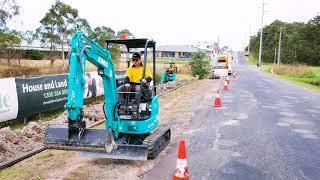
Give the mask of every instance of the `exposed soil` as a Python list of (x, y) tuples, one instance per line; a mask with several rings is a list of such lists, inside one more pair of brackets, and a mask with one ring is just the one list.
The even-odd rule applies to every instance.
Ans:
[[(44, 146), (43, 141), (45, 134), (46, 129), (50, 126), (55, 127), (67, 126), (66, 122), (67, 118), (67, 113), (65, 112), (56, 118), (49, 122), (29, 122), (27, 126), (22, 129), (12, 130), (8, 127), (0, 129), (0, 164), (19, 156), (23, 155), (27, 153), (40, 148)], [(96, 104), (94, 105), (87, 105), (84, 111), (85, 115), (84, 118), (89, 125), (93, 123), (105, 119), (102, 110), (101, 112), (102, 104)]]

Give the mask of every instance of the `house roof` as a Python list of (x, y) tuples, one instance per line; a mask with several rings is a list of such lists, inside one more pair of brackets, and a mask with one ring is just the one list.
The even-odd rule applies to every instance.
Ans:
[(156, 51), (160, 51), (173, 52), (190, 52), (190, 53), (199, 51), (199, 48), (194, 47), (189, 45), (166, 45), (162, 46), (158, 46), (156, 49)]

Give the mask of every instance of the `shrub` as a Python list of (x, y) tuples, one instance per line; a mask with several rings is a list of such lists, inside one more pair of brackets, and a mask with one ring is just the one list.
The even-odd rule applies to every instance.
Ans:
[(309, 82), (311, 84), (316, 86), (320, 86), (320, 80), (313, 80)]
[(181, 74), (190, 74), (191, 70), (191, 66), (188, 64), (182, 64), (178, 65), (177, 71), (179, 71), (176, 73)]
[(29, 50), (31, 51), (27, 51), (27, 57), (30, 59), (35, 60), (39, 60), (43, 59), (44, 55), (41, 51), (37, 50)]
[(191, 62), (189, 63), (191, 67), (191, 72), (194, 77), (197, 75), (199, 76), (199, 79), (203, 79), (204, 78), (208, 75), (209, 75), (210, 71), (210, 62), (203, 59), (207, 56), (206, 55), (204, 52), (198, 51), (199, 52), (192, 53), (191, 56)]

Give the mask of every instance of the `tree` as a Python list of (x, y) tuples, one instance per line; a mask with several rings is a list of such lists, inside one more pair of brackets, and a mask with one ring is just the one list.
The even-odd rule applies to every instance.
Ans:
[(101, 27), (96, 27), (90, 36), (90, 38), (91, 38), (97, 42), (100, 46), (104, 47), (105, 43), (105, 40), (110, 39), (114, 39), (115, 37), (115, 31), (108, 27), (103, 26)]
[[(105, 41), (105, 40), (110, 39), (115, 39), (115, 31), (108, 27), (103, 26), (101, 27), (96, 27), (90, 37), (91, 38), (95, 41), (102, 47), (104, 47), (106, 42)], [(120, 56), (121, 54), (119, 45), (115, 45), (115, 44), (110, 47), (109, 46), (111, 53), (111, 57), (113, 61), (113, 63), (117, 64), (120, 58)]]
[(191, 62), (189, 63), (191, 66), (191, 71), (193, 76), (199, 75), (199, 79), (202, 79), (206, 77), (210, 72), (210, 62), (208, 60), (204, 60), (206, 56), (206, 53), (201, 51), (199, 51), (191, 54)]
[(71, 31), (75, 32), (77, 31), (81, 31), (85, 34), (89, 36), (93, 34), (93, 32), (89, 23), (86, 19), (82, 18), (78, 18), (80, 19), (77, 19), (76, 24), (73, 30)]
[(7, 59), (7, 63), (10, 64), (11, 60), (18, 51), (19, 53), (19, 49), (21, 49), (16, 47), (20, 47), (21, 39), (21, 33), (14, 30), (9, 31), (9, 30), (6, 31), (4, 31), (0, 32), (0, 42), (2, 42), (0, 46), (0, 48), (4, 54), (5, 54)]
[(16, 2), (15, 0), (0, 0), (0, 28), (2, 29), (6, 28), (7, 19), (8, 20), (12, 19), (15, 16), (19, 14), (19, 10), (20, 8)]
[(21, 40), (25, 41), (27, 44), (27, 48), (24, 50), (22, 50), (21, 47), (19, 51), (20, 55), (18, 59), (18, 62), (21, 67), (21, 59), (23, 55), (27, 55), (28, 50), (35, 38), (35, 33), (34, 35), (33, 31), (28, 30), (22, 33), (21, 34)]
[[(272, 62), (274, 58), (274, 48), (278, 48), (279, 36), (280, 27), (282, 32), (281, 57), (281, 63), (300, 63), (312, 65), (320, 65), (320, 53), (320, 39), (317, 37), (320, 37), (320, 16), (316, 16), (307, 23), (299, 22), (287, 23), (279, 21), (275, 21), (268, 25), (264, 28), (263, 45), (263, 49), (262, 58), (264, 62)], [(258, 32), (257, 35), (253, 36), (250, 41), (250, 48), (253, 56), (257, 58), (259, 49), (259, 38), (260, 32)]]
[(21, 43), (21, 39), (17, 31), (11, 31), (6, 25), (8, 20), (12, 19), (15, 16), (19, 14), (19, 7), (15, 0), (0, 0), (0, 51), (6, 55), (8, 64), (10, 64), (10, 62), (12, 55), (12, 48), (13, 46)]
[(30, 45), (31, 45), (35, 38), (35, 33), (34, 35), (33, 31), (30, 31), (28, 30), (24, 32), (22, 37), (23, 39), (27, 44), (27, 50), (28, 50)]
[[(70, 37), (75, 31), (78, 22), (85, 22), (78, 17), (78, 10), (71, 7), (71, 6), (64, 3), (58, 0), (49, 10), (45, 15), (40, 21), (41, 25), (37, 30), (38, 37), (40, 38), (41, 42), (45, 44), (49, 42), (50, 46), (51, 56), (53, 51), (56, 47), (56, 45), (61, 45), (62, 58), (64, 61), (64, 44), (69, 42)], [(51, 64), (54, 64), (54, 59), (51, 57)]]
[(134, 39), (135, 38), (133, 34), (127, 29), (124, 29), (120, 31), (117, 33), (117, 38), (120, 38), (121, 36), (121, 34), (126, 34), (127, 38), (130, 39)]

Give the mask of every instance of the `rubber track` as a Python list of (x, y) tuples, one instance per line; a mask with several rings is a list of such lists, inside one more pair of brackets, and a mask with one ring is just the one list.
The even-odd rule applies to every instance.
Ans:
[(148, 147), (148, 159), (152, 159), (156, 158), (163, 149), (169, 144), (171, 136), (171, 132), (169, 128), (167, 127), (162, 127), (160, 126), (151, 134), (144, 140), (143, 144), (147, 145)]

